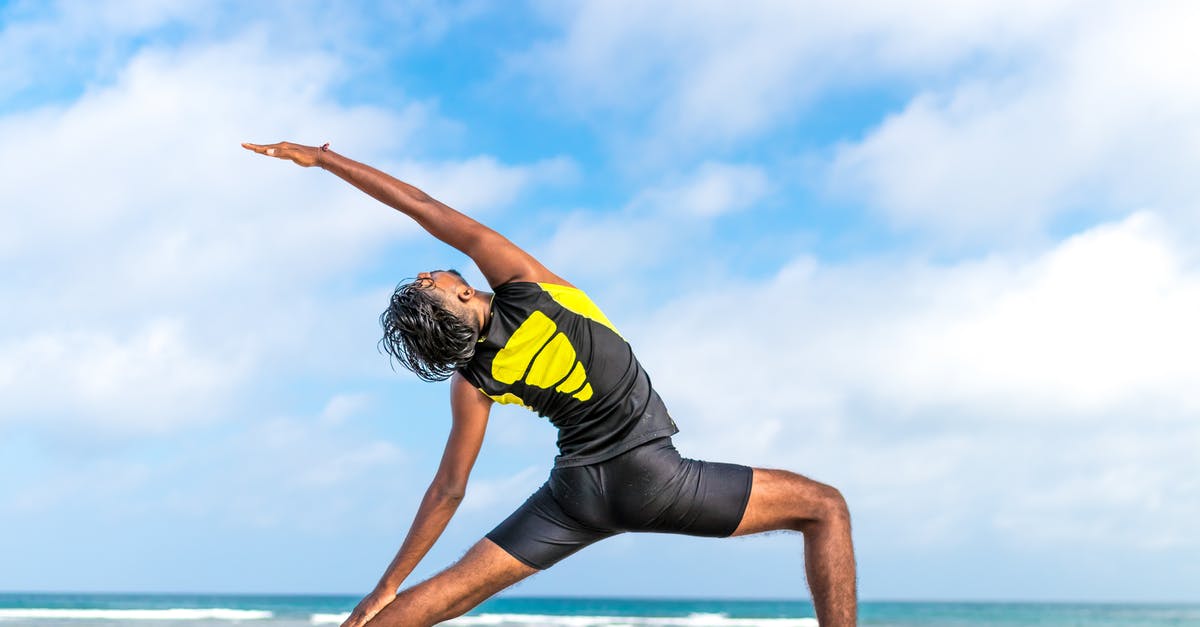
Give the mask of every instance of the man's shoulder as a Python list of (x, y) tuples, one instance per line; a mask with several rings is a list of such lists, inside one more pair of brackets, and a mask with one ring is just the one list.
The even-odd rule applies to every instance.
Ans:
[(493, 306), (503, 308), (513, 308), (531, 311), (544, 311), (556, 319), (559, 314), (551, 313), (552, 310), (577, 315), (596, 322), (610, 329), (620, 335), (613, 324), (602, 311), (583, 290), (570, 285), (542, 282), (520, 282), (514, 281), (495, 287)]
[(545, 293), (538, 283), (519, 281), (512, 281), (493, 288), (493, 306), (525, 308), (536, 307)]

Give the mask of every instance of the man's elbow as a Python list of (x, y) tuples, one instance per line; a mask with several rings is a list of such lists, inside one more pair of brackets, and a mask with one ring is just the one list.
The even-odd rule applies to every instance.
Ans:
[(430, 494), (439, 500), (456, 504), (462, 501), (465, 496), (466, 487), (465, 483), (447, 483), (443, 484), (439, 483), (431, 486)]

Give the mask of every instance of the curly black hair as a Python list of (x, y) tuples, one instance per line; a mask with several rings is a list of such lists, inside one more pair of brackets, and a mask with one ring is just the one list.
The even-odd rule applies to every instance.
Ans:
[(379, 316), (384, 335), (378, 344), (380, 349), (423, 380), (432, 382), (445, 380), (473, 357), (479, 333), (445, 306), (435, 295), (428, 279), (416, 279), (398, 284), (390, 299), (389, 307)]

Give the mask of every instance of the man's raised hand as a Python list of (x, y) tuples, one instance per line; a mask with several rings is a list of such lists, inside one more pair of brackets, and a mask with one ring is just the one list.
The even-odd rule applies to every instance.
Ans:
[(273, 144), (263, 145), (248, 143), (242, 143), (242, 147), (257, 153), (281, 159), (289, 160), (303, 167), (310, 167), (318, 164), (320, 153), (323, 149), (327, 149), (328, 143), (323, 147), (306, 146), (288, 142), (281, 142)]

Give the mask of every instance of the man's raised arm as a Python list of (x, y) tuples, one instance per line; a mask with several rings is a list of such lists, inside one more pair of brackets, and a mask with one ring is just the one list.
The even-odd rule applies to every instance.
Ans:
[(243, 147), (260, 154), (288, 160), (305, 167), (318, 166), (336, 175), (381, 202), (409, 216), (432, 235), (469, 256), (476, 264), (490, 285), (494, 287), (512, 281), (546, 282), (569, 285), (566, 281), (546, 269), (541, 263), (497, 232), (433, 198), (421, 190), (377, 169), (328, 150), (328, 144), (322, 147), (305, 146), (287, 142), (265, 145), (242, 143)]

